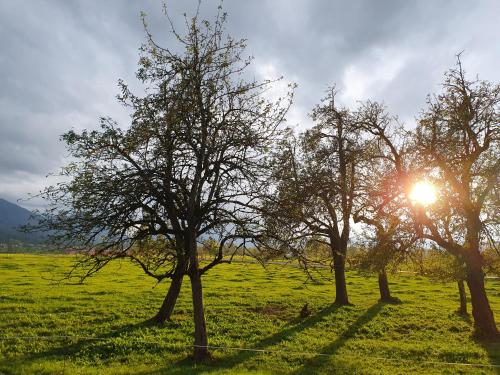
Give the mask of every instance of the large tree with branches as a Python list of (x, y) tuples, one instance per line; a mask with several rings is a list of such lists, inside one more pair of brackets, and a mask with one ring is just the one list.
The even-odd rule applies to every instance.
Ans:
[[(74, 269), (83, 271), (80, 276), (87, 277), (116, 258), (130, 258), (157, 280), (172, 279), (159, 319), (163, 319), (171, 313), (185, 274), (190, 278), (194, 316), (194, 358), (199, 361), (209, 356), (204, 313), (201, 276), (219, 263), (226, 262), (224, 249), (245, 246), (245, 241), (252, 238), (259, 223), (254, 209), (268, 170), (266, 156), (278, 134), (291, 100), (289, 94), (274, 102), (266, 99), (265, 92), (275, 81), (246, 80), (245, 71), (251, 60), (244, 57), (245, 41), (231, 39), (224, 30), (226, 16), (220, 8), (214, 23), (199, 20), (197, 15), (191, 19), (186, 18), (187, 34), (181, 35), (172, 27), (176, 48), (163, 47), (155, 41), (145, 25), (148, 41), (142, 46), (137, 77), (145, 85), (145, 95), (136, 95), (121, 81), (120, 101), (132, 110), (131, 125), (124, 131), (110, 118), (102, 118), (100, 130), (66, 133), (63, 137), (74, 160), (63, 169), (64, 181), (45, 190), (43, 194), (52, 204), (43, 217), (38, 228), (51, 229), (54, 240), (62, 245), (79, 248), (84, 256)], [(218, 249), (212, 259), (200, 265), (198, 258), (199, 244), (210, 237), (217, 239)]]
[(470, 291), (474, 323), (477, 331), (480, 335), (491, 338), (499, 336), (484, 284), (484, 268), (483, 246), (491, 230), (498, 230), (499, 221), (500, 151), (500, 86), (484, 81), (467, 79), (459, 58), (456, 67), (446, 73), (442, 94), (428, 98), (428, 107), (421, 114), (415, 136), (415, 156), (418, 161), (418, 167), (437, 188), (439, 192), (439, 198), (436, 203), (427, 207), (415, 207), (417, 230), (421, 237), (431, 240), (456, 257), (465, 265), (466, 281)]

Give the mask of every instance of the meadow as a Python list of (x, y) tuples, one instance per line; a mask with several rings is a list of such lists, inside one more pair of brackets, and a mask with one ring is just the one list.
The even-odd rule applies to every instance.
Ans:
[[(270, 265), (265, 269), (257, 264), (237, 263), (215, 267), (204, 278), (204, 288), (207, 326), (214, 359), (206, 364), (195, 364), (190, 359), (193, 329), (189, 283), (185, 282), (171, 322), (161, 327), (143, 323), (154, 314), (162, 301), (168, 285), (163, 283), (158, 285), (127, 261), (115, 262), (82, 285), (52, 282), (68, 270), (74, 260), (72, 256), (0, 254), (0, 374), (326, 374), (458, 374), (496, 374), (500, 368), (500, 345), (476, 341), (472, 335), (472, 319), (457, 314), (458, 298), (456, 284), (440, 284), (418, 276), (405, 274), (389, 276), (392, 293), (401, 299), (401, 304), (379, 304), (376, 278), (348, 272), (348, 286), (353, 306), (337, 307), (332, 305), (334, 289), (330, 282), (307, 283), (301, 270), (288, 266)], [(496, 318), (500, 322), (500, 281), (488, 280), (487, 288)], [(300, 318), (299, 313), (306, 302), (312, 312), (308, 317)]]

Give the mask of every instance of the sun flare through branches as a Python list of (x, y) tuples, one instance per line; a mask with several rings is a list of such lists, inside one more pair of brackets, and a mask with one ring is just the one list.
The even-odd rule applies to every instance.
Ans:
[(435, 187), (431, 183), (424, 181), (420, 181), (413, 186), (409, 195), (409, 197), (413, 204), (419, 204), (425, 206), (432, 204), (437, 201), (437, 196)]

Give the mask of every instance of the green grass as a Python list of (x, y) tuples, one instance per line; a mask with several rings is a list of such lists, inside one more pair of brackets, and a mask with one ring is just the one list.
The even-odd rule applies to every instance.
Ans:
[[(48, 279), (56, 277), (69, 268), (73, 260), (71, 256), (41, 255), (3, 255), (0, 260), (0, 373), (11, 374), (191, 374), (213, 373), (236, 374), (252, 373), (265, 374), (339, 374), (497, 373), (495, 368), (445, 364), (451, 362), (482, 364), (500, 364), (500, 345), (476, 342), (472, 337), (472, 325), (469, 319), (457, 315), (457, 293), (455, 284), (436, 284), (423, 278), (406, 275), (391, 278), (392, 293), (403, 301), (400, 305), (379, 304), (376, 280), (352, 273), (348, 274), (348, 285), (352, 306), (338, 308), (331, 305), (334, 287), (328, 283), (320, 285), (304, 285), (304, 276), (300, 270), (290, 267), (271, 266), (266, 270), (255, 264), (220, 265), (203, 277), (209, 345), (233, 348), (253, 348), (267, 350), (271, 352), (238, 351), (225, 349), (213, 350), (214, 361), (199, 366), (190, 361), (193, 328), (189, 285), (186, 279), (171, 323), (161, 327), (151, 327), (142, 323), (156, 312), (166, 291), (167, 284), (156, 285), (128, 262), (116, 262), (83, 285), (55, 284)], [(488, 281), (488, 290), (494, 312), (500, 312), (500, 282)], [(307, 301), (312, 311), (308, 318), (299, 319), (299, 311)]]

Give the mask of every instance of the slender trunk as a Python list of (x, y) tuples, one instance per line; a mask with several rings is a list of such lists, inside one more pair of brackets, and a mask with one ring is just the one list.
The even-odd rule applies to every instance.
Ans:
[(346, 283), (345, 272), (345, 256), (335, 253), (333, 257), (334, 265), (335, 284), (336, 290), (335, 304), (340, 305), (349, 305)]
[(171, 316), (173, 312), (175, 305), (181, 289), (184, 273), (174, 274), (166, 296), (158, 312), (151, 320), (153, 322), (158, 324), (162, 324), (166, 322), (171, 320)]
[(393, 298), (391, 297), (390, 292), (387, 275), (385, 269), (382, 269), (378, 274), (378, 282), (380, 294), (380, 301), (383, 302), (392, 302)]
[(204, 312), (202, 287), (201, 276), (197, 270), (190, 274), (191, 286), (192, 290), (193, 308), (195, 330), (194, 337), (194, 361), (202, 361), (210, 358), (210, 354), (208, 350), (208, 340), (205, 319)]
[(460, 304), (459, 313), (463, 315), (467, 315), (467, 300), (464, 282), (464, 280), (458, 280), (457, 282), (459, 293), (460, 300)]

